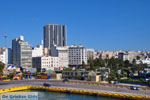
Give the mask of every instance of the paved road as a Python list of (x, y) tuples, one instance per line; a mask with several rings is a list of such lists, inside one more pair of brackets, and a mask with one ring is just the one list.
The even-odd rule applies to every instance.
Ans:
[[(92, 90), (97, 91), (112, 92), (120, 93), (129, 94), (141, 95), (143, 96), (148, 95), (149, 97), (150, 93), (150, 90), (145, 91), (141, 89), (139, 90), (130, 90), (126, 88), (120, 88), (107, 86), (99, 85), (100, 86), (96, 85), (90, 85), (80, 84), (64, 83), (60, 80), (61, 81), (55, 80), (46, 80), (47, 83), (49, 83), (53, 86), (52, 87), (69, 88), (76, 89), (81, 89)], [(7, 81), (9, 82), (0, 81), (0, 89), (10, 88), (13, 87), (20, 86), (31, 85), (38, 86), (42, 86), (45, 81), (45, 80), (18, 80), (16, 81)]]

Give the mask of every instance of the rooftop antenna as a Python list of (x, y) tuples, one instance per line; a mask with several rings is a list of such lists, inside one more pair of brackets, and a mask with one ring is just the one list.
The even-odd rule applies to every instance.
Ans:
[(8, 35), (4, 35), (5, 41), (5, 46), (7, 49), (7, 39)]

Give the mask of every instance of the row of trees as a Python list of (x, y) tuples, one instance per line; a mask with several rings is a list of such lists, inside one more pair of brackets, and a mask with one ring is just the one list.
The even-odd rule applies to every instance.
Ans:
[(112, 70), (127, 69), (131, 68), (132, 71), (136, 71), (141, 70), (146, 67), (148, 67), (147, 64), (143, 64), (142, 61), (140, 64), (136, 64), (136, 59), (133, 59), (132, 63), (131, 63), (127, 60), (124, 61), (120, 59), (112, 57), (111, 59), (94, 59), (96, 60), (89, 59), (88, 62), (90, 66), (90, 70), (93, 70), (100, 67), (106, 67), (111, 69)]
[[(136, 59), (133, 59), (132, 63), (127, 60), (124, 61), (120, 59), (112, 57), (111, 59), (94, 59), (96, 60), (89, 59), (88, 61), (90, 68), (89, 66), (88, 70), (94, 70), (98, 68), (103, 67), (110, 68), (110, 72), (111, 71), (109, 76), (111, 80), (112, 79), (113, 80), (117, 78), (118, 76), (118, 70), (121, 70), (121, 74), (120, 74), (119, 78), (122, 77), (128, 77), (129, 73), (137, 71), (142, 70), (147, 67), (148, 67), (147, 64), (142, 64), (144, 63), (139, 64), (136, 64)], [(139, 59), (138, 56), (137, 58)]]

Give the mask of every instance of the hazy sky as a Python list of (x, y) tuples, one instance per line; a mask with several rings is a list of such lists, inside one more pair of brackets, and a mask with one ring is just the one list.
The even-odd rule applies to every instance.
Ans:
[(121, 50), (119, 49), (126, 50), (150, 50), (150, 0), (0, 0), (0, 46), (4, 46), (4, 40), (3, 35), (6, 34), (8, 35), (7, 45), (11, 48), (11, 40), (18, 37), (22, 34), (25, 38), (25, 41), (27, 41), (34, 46), (38, 45), (43, 38), (43, 26), (46, 24), (62, 24), (67, 26), (67, 41), (68, 45), (75, 44), (81, 44), (88, 48), (93, 48), (96, 50)]

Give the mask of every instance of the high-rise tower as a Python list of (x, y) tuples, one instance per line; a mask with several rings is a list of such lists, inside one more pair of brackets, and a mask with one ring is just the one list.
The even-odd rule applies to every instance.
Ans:
[(50, 50), (51, 46), (57, 45), (55, 46), (66, 46), (66, 26), (65, 25), (51, 24), (47, 24), (49, 25), (45, 25), (44, 28), (44, 48), (49, 48)]

